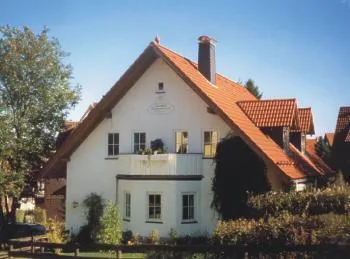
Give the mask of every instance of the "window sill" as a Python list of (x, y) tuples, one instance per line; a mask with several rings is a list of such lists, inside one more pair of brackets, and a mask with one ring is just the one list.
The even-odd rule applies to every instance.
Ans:
[(123, 218), (123, 221), (128, 222), (130, 222), (130, 218)]
[(109, 156), (104, 158), (106, 160), (117, 160), (120, 158), (117, 156)]
[(182, 221), (181, 224), (195, 224), (199, 222), (195, 220), (194, 220), (190, 221)]
[(212, 160), (216, 157), (203, 156), (202, 159), (212, 159)]
[(145, 223), (150, 223), (159, 224), (163, 224), (163, 222), (161, 221), (147, 220), (146, 219)]

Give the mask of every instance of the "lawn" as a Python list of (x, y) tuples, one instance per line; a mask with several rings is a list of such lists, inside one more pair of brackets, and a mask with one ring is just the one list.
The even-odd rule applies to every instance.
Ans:
[[(115, 253), (101, 252), (81, 252), (80, 251), (79, 256), (83, 257), (100, 258), (116, 258)], [(145, 254), (141, 253), (123, 253), (122, 256), (122, 258), (129, 259), (137, 259), (135, 258), (141, 259), (145, 258)], [(74, 253), (61, 253), (61, 255), (65, 255), (74, 256)]]

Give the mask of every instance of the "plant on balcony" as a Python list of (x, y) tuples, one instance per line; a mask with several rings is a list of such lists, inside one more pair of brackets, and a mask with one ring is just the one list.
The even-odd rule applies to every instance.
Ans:
[(165, 153), (164, 143), (163, 143), (162, 139), (158, 138), (152, 141), (151, 142), (151, 149), (153, 154), (161, 154)]

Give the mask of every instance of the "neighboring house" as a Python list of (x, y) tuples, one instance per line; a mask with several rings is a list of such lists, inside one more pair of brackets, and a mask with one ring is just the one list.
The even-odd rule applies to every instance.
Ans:
[[(61, 172), (58, 177), (50, 174), (46, 175), (45, 179), (44, 190), (44, 207), (46, 210), (48, 219), (49, 218), (64, 219), (65, 215), (66, 188), (66, 174), (65, 168), (59, 168), (58, 170)], [(96, 103), (92, 103), (88, 108), (81, 118), (79, 122), (71, 121), (66, 121), (63, 126), (57, 137), (56, 142), (56, 149), (58, 150), (67, 138), (74, 130), (86, 117), (89, 113), (96, 105)]]
[(332, 164), (336, 169), (341, 171), (344, 175), (345, 179), (350, 183), (350, 107), (340, 107), (336, 125), (336, 131), (335, 129), (334, 139), (331, 151), (331, 156)]
[(327, 134), (326, 132), (324, 138), (327, 144), (331, 147), (333, 146), (334, 138), (334, 133), (332, 132), (328, 132)]
[[(60, 177), (46, 177), (44, 184), (44, 208), (46, 209), (47, 217), (50, 218), (64, 219), (65, 209), (65, 197), (66, 175), (60, 175)], [(66, 121), (63, 126), (62, 129), (58, 135), (56, 141), (56, 149), (59, 149), (66, 139), (73, 131), (77, 126), (79, 122), (70, 121)]]
[[(203, 35), (199, 39), (198, 64), (159, 44), (158, 39), (150, 44), (125, 73), (70, 134), (47, 164), (41, 173), (45, 177), (66, 177), (66, 228), (75, 234), (86, 221), (82, 201), (92, 192), (99, 194), (105, 199), (119, 202), (123, 219), (123, 229), (145, 236), (155, 229), (159, 230), (161, 236), (167, 236), (172, 227), (181, 235), (198, 235), (212, 232), (218, 217), (211, 208), (212, 196), (211, 188), (215, 165), (213, 159), (218, 141), (229, 134), (240, 137), (265, 163), (267, 170), (267, 177), (273, 190), (283, 190), (292, 188), (302, 190), (328, 173), (313, 163), (305, 154), (305, 135), (314, 133), (311, 108), (298, 109), (296, 99), (266, 100), (257, 100), (247, 89), (216, 72), (215, 59), (215, 46), (212, 39)], [(147, 155), (138, 154), (150, 147), (150, 142), (157, 139), (162, 139), (167, 153)]]
[(317, 139), (307, 139), (306, 142), (306, 154), (308, 157), (318, 168), (329, 176), (335, 175), (336, 172), (328, 165), (326, 164), (322, 158), (318, 155), (316, 151), (315, 146), (317, 142)]

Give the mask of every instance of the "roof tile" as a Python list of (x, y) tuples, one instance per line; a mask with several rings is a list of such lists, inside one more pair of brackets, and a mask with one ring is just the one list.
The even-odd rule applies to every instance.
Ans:
[(305, 173), (298, 168), (290, 157), (270, 138), (261, 131), (245, 114), (237, 104), (238, 101), (253, 101), (257, 99), (246, 89), (240, 85), (218, 74), (216, 77), (216, 86), (213, 86), (197, 69), (195, 63), (160, 45), (154, 45), (154, 47), (166, 60), (184, 80), (188, 82), (197, 93), (219, 111), (229, 124), (241, 133), (241, 136), (254, 147), (259, 150), (261, 154), (271, 161), (278, 167), (280, 171), (290, 178), (297, 179), (305, 177)]
[(261, 100), (245, 101), (241, 101), (237, 102), (238, 105), (255, 125), (258, 127), (292, 127), (296, 113), (297, 106), (295, 99), (282, 99), (280, 100), (276, 99), (271, 100)]
[(315, 133), (314, 128), (313, 118), (311, 108), (298, 108), (298, 113), (300, 125), (300, 128), (301, 132), (308, 134), (313, 134)]

